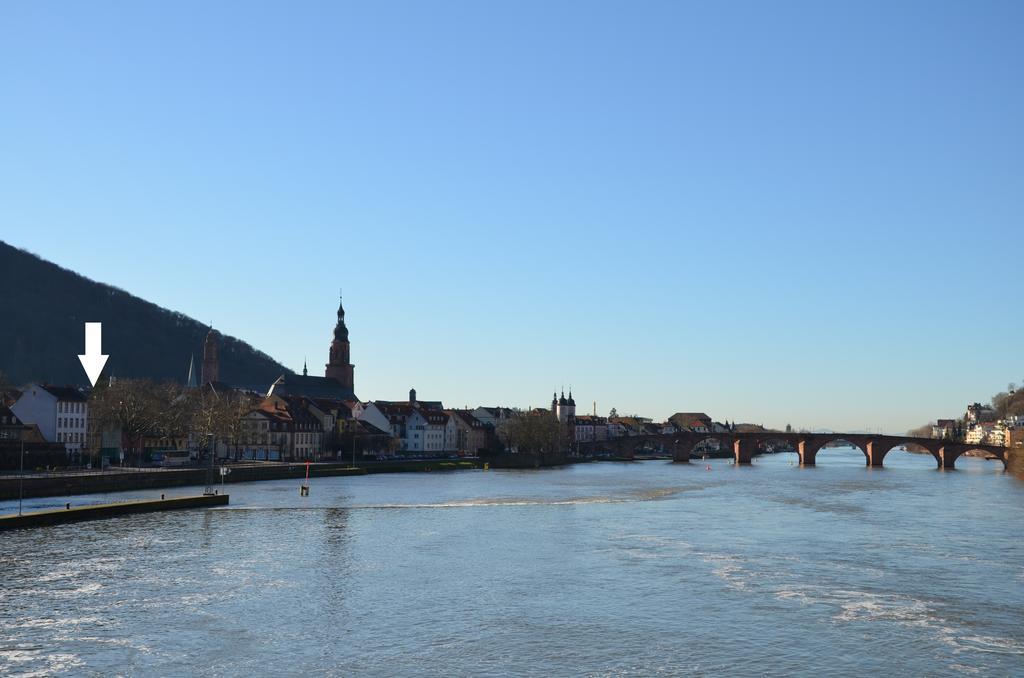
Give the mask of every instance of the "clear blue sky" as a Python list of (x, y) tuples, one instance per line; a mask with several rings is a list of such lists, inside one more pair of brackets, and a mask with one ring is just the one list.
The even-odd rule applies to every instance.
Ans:
[(402, 399), (410, 386), (447, 404), (544, 405), (554, 387), (571, 385), (581, 408), (664, 417), (678, 410), (703, 410), (719, 420), (893, 432), (963, 411), (964, 405), (1024, 378), (1024, 266), (1024, 4), (1017, 2), (324, 2), (11, 2), (0, 5), (0, 238), (65, 266), (216, 326), (300, 370), (305, 356), (316, 371), (325, 363), (339, 287), (344, 287), (360, 397)]

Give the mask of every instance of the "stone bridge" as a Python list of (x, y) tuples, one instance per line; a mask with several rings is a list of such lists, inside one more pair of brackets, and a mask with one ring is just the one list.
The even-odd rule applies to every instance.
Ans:
[(865, 455), (867, 465), (881, 467), (886, 454), (898, 446), (913, 444), (924, 448), (935, 458), (938, 469), (954, 469), (956, 459), (967, 451), (979, 450), (997, 457), (1006, 466), (1008, 449), (1000, 446), (958, 443), (938, 439), (872, 434), (816, 433), (791, 433), (758, 431), (713, 433), (686, 432), (619, 437), (601, 441), (579, 443), (580, 452), (608, 451), (624, 458), (633, 458), (638, 449), (653, 446), (672, 452), (674, 462), (688, 462), (694, 449), (704, 441), (718, 441), (720, 450), (732, 450), (737, 464), (750, 464), (753, 456), (761, 451), (765, 443), (787, 444), (798, 453), (801, 465), (814, 465), (817, 453), (830, 442), (843, 441), (857, 448)]

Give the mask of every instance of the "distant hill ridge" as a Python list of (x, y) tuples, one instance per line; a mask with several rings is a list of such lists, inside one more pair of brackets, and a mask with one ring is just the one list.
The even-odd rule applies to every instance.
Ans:
[[(99, 321), (103, 323), (103, 353), (111, 355), (102, 375), (185, 382), (190, 356), (194, 354), (196, 370), (201, 366), (203, 341), (208, 330), (207, 326), (181, 313), (168, 310), (109, 285), (99, 283), (0, 241), (0, 369), (11, 383), (18, 385), (37, 380), (60, 384), (87, 385), (87, 379), (77, 356), (84, 351), (84, 322)], [(220, 347), (220, 381), (236, 385), (270, 385), (279, 375), (292, 373), (270, 357), (235, 337), (222, 336)]]

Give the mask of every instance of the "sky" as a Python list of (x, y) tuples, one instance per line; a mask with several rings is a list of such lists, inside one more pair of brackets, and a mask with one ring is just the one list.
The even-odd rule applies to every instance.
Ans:
[(0, 240), (238, 336), (297, 371), (307, 359), (315, 375), (326, 360), (340, 288), (344, 293), (359, 397), (404, 400), (409, 388), (450, 405), (546, 406), (554, 389), (572, 389), (580, 411), (636, 413), (661, 419), (677, 411), (704, 411), (718, 420), (895, 433), (962, 410), (1024, 378), (1024, 314), (1021, 309), (1024, 220), (1024, 4), (1017, 2), (554, 2), (43, 2), (11, 0), (0, 5)]

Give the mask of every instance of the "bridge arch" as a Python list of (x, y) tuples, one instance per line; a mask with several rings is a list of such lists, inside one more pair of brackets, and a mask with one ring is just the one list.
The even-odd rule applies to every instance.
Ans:
[(857, 449), (864, 455), (866, 463), (870, 465), (870, 456), (865, 442), (852, 435), (834, 434), (818, 434), (802, 439), (799, 444), (798, 449), (802, 465), (807, 466), (816, 465), (817, 455), (824, 449), (842, 447), (844, 445), (834, 445), (834, 443), (845, 443), (846, 447)]
[[(987, 445), (957, 444), (947, 444), (941, 446), (937, 456), (939, 468), (948, 470), (955, 469), (956, 460), (968, 452), (977, 450), (985, 453), (994, 455), (998, 461), (1002, 462), (1003, 470), (1007, 468), (1008, 460), (1008, 456), (1006, 448)], [(987, 456), (983, 460), (989, 460)]]
[(767, 431), (757, 437), (751, 441), (753, 448), (753, 454), (757, 455), (762, 454), (767, 454), (773, 456), (791, 454), (796, 454), (798, 458), (800, 454), (799, 447), (799, 442), (793, 435), (782, 432)]
[(691, 455), (700, 453), (702, 448), (707, 447), (716, 442), (721, 445), (720, 437), (713, 434), (691, 434), (679, 433), (681, 434), (669, 435), (668, 438), (673, 446), (675, 461), (689, 461)]
[(868, 454), (868, 463), (872, 466), (883, 466), (883, 461), (886, 455), (897, 447), (912, 444), (926, 449), (933, 457), (938, 465), (942, 465), (940, 454), (941, 440), (911, 437), (885, 436), (879, 436), (868, 440), (866, 447)]

